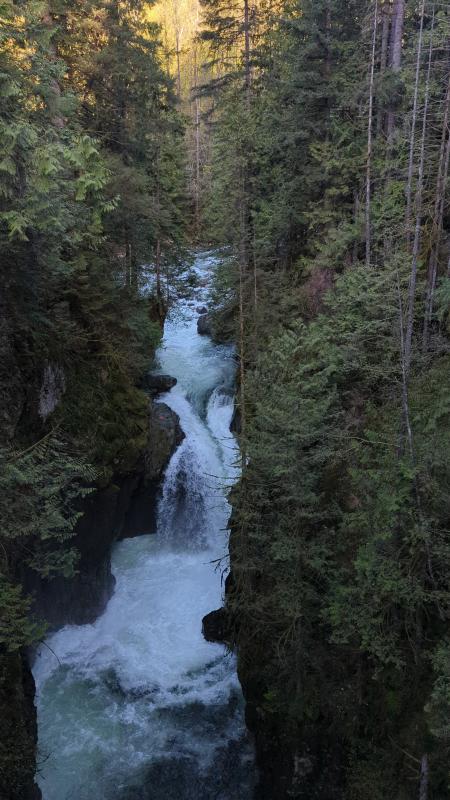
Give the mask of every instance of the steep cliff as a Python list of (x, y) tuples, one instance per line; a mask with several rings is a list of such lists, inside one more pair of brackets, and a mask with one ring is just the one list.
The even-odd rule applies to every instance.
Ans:
[(34, 681), (26, 659), (21, 653), (4, 654), (0, 655), (0, 703), (2, 711), (0, 718), (0, 797), (4, 800), (40, 800), (41, 794), (34, 782), (36, 767), (36, 750), (37, 730), (34, 703)]
[(84, 624), (92, 622), (104, 609), (114, 589), (114, 578), (111, 572), (110, 556), (112, 546), (121, 536), (131, 536), (155, 532), (157, 502), (161, 478), (173, 452), (183, 437), (178, 418), (165, 404), (149, 401), (147, 446), (132, 470), (124, 474), (116, 474), (108, 485), (97, 489), (83, 499), (81, 509), (82, 515), (76, 527), (75, 535), (71, 543), (79, 555), (75, 574), (69, 578), (57, 576), (47, 581), (28, 569), (23, 582), (27, 593), (33, 597), (35, 614), (54, 628), (64, 624)]
[[(130, 473), (116, 476), (108, 486), (99, 488), (84, 499), (80, 509), (82, 515), (77, 525), (72, 543), (79, 555), (76, 572), (70, 579), (59, 575), (50, 580), (44, 579), (29, 569), (23, 571), (22, 584), (26, 593), (33, 598), (33, 613), (53, 628), (66, 624), (83, 624), (92, 622), (104, 609), (114, 589), (110, 558), (112, 546), (120, 536), (155, 532), (156, 508), (161, 478), (173, 452), (183, 437), (178, 418), (166, 405), (149, 401), (148, 430), (147, 447)], [(34, 701), (34, 683), (26, 656), (17, 652), (0, 654), (0, 696), (3, 713), (0, 725), (0, 797), (4, 800), (39, 800), (40, 793), (35, 784), (37, 731)]]
[[(44, 350), (36, 350), (32, 341), (20, 332), (28, 326), (23, 311), (12, 304), (0, 317), (1, 339), (0, 397), (1, 429), (0, 452), (11, 473), (14, 488), (2, 498), (7, 505), (9, 494), (19, 502), (19, 512), (25, 508), (25, 498), (29, 501), (30, 515), (14, 517), (14, 509), (2, 506), (4, 542), (0, 565), (2, 618), (9, 622), (1, 631), (0, 654), (0, 692), (4, 713), (0, 728), (0, 797), (4, 800), (34, 800), (40, 796), (34, 782), (36, 767), (36, 725), (34, 703), (34, 686), (24, 649), (19, 642), (26, 615), (53, 628), (69, 623), (80, 624), (91, 622), (103, 611), (114, 588), (110, 559), (112, 545), (119, 537), (154, 532), (160, 480), (173, 451), (183, 437), (177, 416), (166, 406), (157, 402), (157, 392), (147, 393), (135, 387), (136, 379), (134, 372), (117, 374), (115, 387), (107, 393), (103, 373), (83, 374), (81, 362), (74, 362), (69, 369), (60, 367)], [(41, 497), (45, 486), (42, 465), (51, 479), (65, 468), (65, 453), (85, 455), (95, 464), (91, 473), (97, 477), (88, 492), (80, 492), (70, 513), (76, 525), (59, 547), (61, 554), (72, 549), (76, 552), (74, 571), (36, 570), (32, 556), (35, 539), (39, 536), (41, 515), (57, 529), (61, 490), (56, 486)], [(55, 435), (67, 442), (61, 462), (52, 463), (53, 451), (41, 453), (39, 461), (22, 462), (20, 454), (35, 452)], [(4, 537), (9, 522), (12, 531), (27, 527), (27, 540)], [(13, 583), (31, 602), (30, 612), (14, 594)], [(17, 644), (10, 636), (16, 636), (11, 615), (17, 601)], [(98, 396), (100, 402), (97, 422), (89, 406)], [(150, 304), (147, 311), (153, 326), (153, 310)], [(93, 436), (93, 425), (99, 429), (97, 437)], [(158, 391), (169, 388), (162, 384)]]

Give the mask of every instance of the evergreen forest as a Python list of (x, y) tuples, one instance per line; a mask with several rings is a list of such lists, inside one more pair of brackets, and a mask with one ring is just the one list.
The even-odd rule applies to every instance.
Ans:
[[(446, 800), (450, 795), (450, 4), (442, 0), (67, 0), (0, 0), (0, 800), (173, 800)], [(191, 490), (202, 520), (208, 512), (183, 454), (191, 441), (183, 403), (168, 400), (164, 420), (157, 396), (175, 383), (185, 391), (185, 366), (169, 385), (153, 390), (154, 374), (167, 380), (164, 356), (180, 305), (193, 308), (203, 346), (234, 363), (234, 409), (234, 480), (227, 480), (229, 547), (212, 564), (223, 586), (219, 629), (208, 640), (224, 642), (242, 688), (242, 728), (215, 757), (214, 778), (189, 778), (186, 765), (200, 758), (194, 745), (166, 771), (147, 768), (141, 784), (91, 784), (89, 794), (64, 794), (38, 778), (49, 754), (42, 751), (36, 652), (64, 660), (50, 635), (65, 625), (99, 624), (113, 592), (109, 553), (132, 515), (127, 504), (147, 487), (146, 506), (159, 504), (159, 516), (179, 522)], [(214, 434), (209, 391), (198, 400), (193, 376), (183, 397)], [(206, 309), (198, 299), (207, 282), (196, 267), (199, 252), (215, 261)], [(213, 722), (183, 722), (180, 711), (170, 736), (202, 724), (213, 739)], [(170, 457), (177, 447), (181, 465), (172, 489)], [(115, 672), (114, 704), (129, 690)], [(167, 647), (179, 652), (169, 625)], [(193, 365), (197, 382), (208, 366)], [(250, 751), (236, 756), (238, 738)], [(158, 603), (144, 613), (158, 616)], [(211, 482), (210, 460), (202, 465)]]

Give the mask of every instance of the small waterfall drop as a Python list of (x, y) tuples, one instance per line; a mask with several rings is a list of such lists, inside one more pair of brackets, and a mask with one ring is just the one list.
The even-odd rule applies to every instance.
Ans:
[[(220, 571), (215, 566), (227, 553), (226, 527), (229, 510), (225, 491), (237, 477), (237, 450), (229, 428), (232, 415), (233, 353), (229, 347), (218, 346), (197, 334), (195, 305), (206, 300), (206, 291), (169, 318), (159, 356), (161, 371), (176, 376), (179, 384), (161, 399), (179, 415), (185, 438), (168, 465), (158, 512), (158, 534), (121, 541), (114, 549), (112, 562), (117, 588), (103, 615), (93, 625), (67, 626), (48, 638), (47, 647), (41, 647), (33, 670), (36, 681), (41, 766), (38, 777), (44, 800), (251, 800), (254, 775), (253, 754), (245, 732), (242, 698), (234, 658), (222, 646), (205, 642), (201, 633), (202, 616), (221, 605), (223, 590)], [(214, 264), (214, 257), (206, 255), (197, 259), (196, 268), (204, 283)]]

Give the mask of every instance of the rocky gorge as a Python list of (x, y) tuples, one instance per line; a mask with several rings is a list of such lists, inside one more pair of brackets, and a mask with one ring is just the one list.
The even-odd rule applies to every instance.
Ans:
[[(45, 800), (59, 800), (73, 792), (81, 800), (92, 796), (92, 786), (105, 798), (172, 798), (183, 792), (194, 800), (252, 796), (254, 780), (253, 752), (244, 727), (242, 698), (234, 660), (219, 641), (223, 636), (211, 636), (201, 619), (222, 600), (222, 582), (213, 564), (226, 553), (228, 508), (225, 489), (236, 477), (236, 448), (230, 429), (233, 412), (234, 355), (230, 345), (219, 345), (197, 333), (197, 317), (191, 301), (171, 313), (157, 358), (164, 371), (147, 375), (140, 384), (149, 397), (147, 446), (130, 474), (86, 498), (86, 507), (74, 540), (81, 553), (79, 574), (67, 582), (61, 578), (50, 596), (45, 582), (33, 588), (36, 606), (52, 620), (53, 632), (39, 648), (33, 662), (39, 725), (38, 783)], [(215, 261), (209, 255), (197, 258), (196, 269), (207, 277)]]
[[(148, 395), (148, 426), (147, 445), (132, 470), (125, 474), (117, 474), (107, 486), (95, 487), (79, 505), (80, 519), (76, 526), (72, 542), (79, 556), (75, 576), (68, 578), (57, 576), (47, 581), (28, 569), (21, 577), (26, 592), (32, 597), (34, 616), (45, 621), (50, 630), (69, 624), (80, 625), (91, 623), (103, 612), (114, 590), (115, 581), (111, 569), (111, 551), (115, 542), (123, 537), (155, 532), (158, 495), (161, 489), (161, 479), (173, 453), (184, 437), (178, 417), (166, 404), (154, 402), (158, 394), (175, 385), (176, 381), (165, 376), (150, 374), (143, 381), (145, 389), (151, 385)], [(0, 674), (0, 703), (4, 711), (0, 725), (0, 795), (3, 800), (19, 796), (24, 800), (37, 800), (41, 795), (34, 781), (37, 737), (34, 681), (30, 667), (35, 656), (32, 651), (27, 654), (5, 656)]]

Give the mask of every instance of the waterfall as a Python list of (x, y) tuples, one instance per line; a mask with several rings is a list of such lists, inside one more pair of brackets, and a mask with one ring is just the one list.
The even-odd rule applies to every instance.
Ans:
[[(53, 635), (39, 651), (34, 668), (36, 682), (41, 766), (38, 777), (44, 800), (182, 800), (248, 800), (252, 796), (253, 774), (252, 750), (246, 738), (242, 698), (234, 658), (220, 645), (206, 643), (201, 634), (201, 617), (222, 604), (221, 564), (227, 553), (226, 526), (229, 510), (225, 492), (237, 475), (237, 449), (229, 429), (232, 413), (233, 353), (229, 347), (219, 346), (197, 335), (195, 306), (204, 296), (174, 312), (168, 321), (159, 357), (161, 369), (179, 379), (176, 388), (162, 398), (179, 415), (185, 438), (168, 465), (159, 506), (157, 534), (122, 541), (114, 548), (112, 565), (117, 587), (104, 613), (93, 625), (67, 626)], [(198, 258), (195, 269), (205, 278), (214, 265), (214, 259), (206, 256)]]

